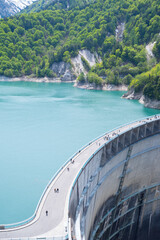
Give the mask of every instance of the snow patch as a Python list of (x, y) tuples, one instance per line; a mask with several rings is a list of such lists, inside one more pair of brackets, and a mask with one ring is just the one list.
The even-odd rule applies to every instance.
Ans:
[(97, 63), (101, 61), (101, 59), (96, 52), (94, 54), (87, 50), (80, 50), (77, 56), (71, 59), (71, 63), (61, 62), (56, 63), (56, 62), (52, 64), (51, 68), (54, 73), (56, 73), (57, 77), (61, 79), (59, 80), (66, 81), (73, 81), (78, 77), (81, 72), (87, 73), (86, 69), (84, 67), (81, 57), (83, 57), (88, 63), (91, 67), (95, 65)]
[(31, 4), (35, 1), (37, 0), (5, 0), (5, 2), (9, 3), (13, 3), (18, 9), (19, 7), (19, 11), (26, 7), (27, 6)]

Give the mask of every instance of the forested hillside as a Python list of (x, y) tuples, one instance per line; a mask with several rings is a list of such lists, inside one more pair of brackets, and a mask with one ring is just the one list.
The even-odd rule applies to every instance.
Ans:
[[(99, 77), (103, 77), (103, 81), (116, 84), (123, 83), (129, 84), (137, 75), (146, 72), (152, 68), (156, 62), (147, 63), (145, 45), (151, 41), (157, 41), (154, 48), (154, 52), (158, 63), (160, 58), (160, 45), (159, 41), (160, 25), (160, 6), (158, 0), (137, 0), (133, 1), (129, 0), (101, 0), (84, 7), (77, 7), (67, 10), (61, 9), (55, 10), (55, 5), (49, 7), (49, 9), (35, 13), (25, 14), (5, 19), (0, 19), (0, 74), (11, 77), (15, 76), (30, 75), (40, 77), (46, 76), (51, 77), (56, 75), (50, 69), (51, 65), (55, 62), (63, 61), (70, 62), (71, 57), (75, 57), (80, 49), (87, 49), (92, 52), (96, 52), (102, 57), (102, 62), (91, 69), (87, 77), (90, 82), (98, 80), (98, 83), (101, 82)], [(117, 26), (121, 23), (125, 23), (125, 29), (122, 41), (117, 41), (115, 33)], [(86, 80), (83, 74), (79, 78), (80, 82)]]
[(25, 13), (38, 12), (42, 10), (51, 10), (49, 9), (55, 10), (66, 9), (70, 9), (78, 6), (79, 7), (83, 7), (90, 4), (91, 3), (92, 3), (96, 0), (39, 0), (30, 5), (26, 8), (21, 11), (21, 13)]
[(131, 81), (130, 86), (130, 88), (134, 90), (135, 94), (140, 92), (144, 94), (143, 95), (151, 99), (155, 99), (159, 101), (160, 101), (160, 63), (158, 63), (160, 60), (160, 42), (159, 35), (153, 49), (153, 52), (156, 57), (158, 65), (157, 63), (153, 68), (149, 67), (148, 67), (150, 70), (146, 72), (144, 70), (144, 72), (140, 74), (135, 76), (135, 78)]

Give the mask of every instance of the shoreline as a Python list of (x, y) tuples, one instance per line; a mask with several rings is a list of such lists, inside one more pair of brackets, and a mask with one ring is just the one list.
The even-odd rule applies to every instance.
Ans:
[(67, 83), (75, 83), (76, 80), (70, 81), (63, 81), (59, 78), (47, 78), (49, 77), (39, 78), (29, 77), (23, 76), (25, 77), (16, 77), (12, 78), (4, 77), (0, 77), (0, 82), (30, 82), (45, 83), (62, 83), (60, 82)]
[(128, 91), (128, 87), (125, 85), (117, 85), (119, 86), (112, 84), (103, 84), (102, 86), (94, 84), (95, 83), (87, 83), (81, 84), (77, 82), (75, 82), (74, 87), (81, 88), (79, 89), (95, 90), (111, 91)]
[(160, 110), (160, 101), (152, 99), (150, 99), (144, 96), (142, 92), (138, 93), (135, 93), (133, 89), (128, 90), (128, 86), (126, 85), (117, 85), (119, 86), (112, 84), (104, 84), (101, 86), (94, 83), (83, 83), (81, 84), (76, 81), (77, 80), (67, 81), (63, 81), (59, 78), (50, 78), (46, 77), (42, 78), (26, 77), (27, 76), (21, 77), (9, 78), (4, 76), (0, 76), (0, 82), (27, 82), (46, 83), (74, 83), (74, 85), (73, 86), (78, 88), (80, 89), (93, 90), (112, 91), (123, 91), (127, 92), (123, 94), (122, 97), (122, 98), (130, 100), (138, 100), (140, 104), (144, 105), (144, 107), (154, 109)]
[(159, 101), (155, 99), (151, 99), (145, 96), (144, 96), (142, 92), (136, 93), (134, 93), (136, 92), (132, 89), (127, 92), (128, 93), (123, 94), (122, 98), (130, 100), (138, 100), (140, 104), (144, 105), (144, 107), (154, 109), (160, 110), (160, 101)]
[(0, 76), (0, 82), (29, 82), (46, 83), (74, 83), (74, 87), (81, 88), (79, 89), (95, 90), (112, 91), (128, 91), (128, 86), (126, 85), (121, 85), (107, 84), (103, 84), (102, 86), (94, 84), (95, 83), (87, 83), (81, 84), (77, 82), (77, 80), (68, 81), (64, 81), (59, 78), (53, 78), (43, 77), (45, 78), (29, 77), (26, 76), (22, 77), (15, 77), (11, 78), (3, 76)]

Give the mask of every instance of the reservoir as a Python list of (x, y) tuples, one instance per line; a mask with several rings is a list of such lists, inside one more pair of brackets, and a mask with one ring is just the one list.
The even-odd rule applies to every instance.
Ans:
[(66, 161), (73, 154), (90, 141), (108, 131), (119, 126), (144, 117), (160, 113), (160, 111), (146, 108), (135, 100), (128, 100), (120, 98), (124, 92), (91, 91), (74, 88), (72, 83), (44, 83), (22, 82), (0, 82), (0, 193), (0, 224), (6, 224), (21, 221), (29, 217), (34, 213), (40, 197), (43, 191), (51, 178)]

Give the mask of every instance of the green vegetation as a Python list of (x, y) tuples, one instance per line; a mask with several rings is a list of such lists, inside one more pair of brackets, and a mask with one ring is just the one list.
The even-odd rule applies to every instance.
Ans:
[[(160, 100), (160, 63), (158, 63), (148, 71), (142, 71), (144, 72), (140, 74), (135, 76), (132, 80), (129, 87), (134, 89), (136, 93), (141, 92), (146, 96), (151, 99), (153, 99)], [(160, 60), (160, 39), (159, 35), (157, 36), (155, 36), (156, 43), (155, 43), (153, 48), (153, 52), (156, 58), (157, 62), (159, 62)]]
[[(111, 0), (83, 1), (77, 0), (63, 1), (65, 0), (50, 2), (49, 0), (43, 5), (44, 0), (35, 2), (40, 5), (34, 9), (34, 5), (30, 6), (32, 13), (28, 14), (25, 13), (17, 16), (4, 19), (0, 19), (0, 75), (4, 75), (9, 77), (27, 75), (42, 77), (46, 76), (50, 77), (54, 76), (51, 66), (55, 62), (65, 61), (70, 63), (71, 57), (75, 57), (80, 49), (87, 49), (93, 52), (97, 52), (102, 59), (102, 62), (91, 68), (88, 62), (82, 57), (83, 64), (88, 73), (86, 77), (81, 74), (77, 80), (82, 81), (94, 82), (97, 84), (108, 83), (119, 84), (123, 83), (128, 85), (132, 81), (131, 86), (135, 87), (136, 91), (144, 89), (144, 93), (149, 96), (147, 85), (151, 79), (145, 80), (143, 87), (139, 87), (140, 83), (136, 85), (134, 80), (141, 82), (139, 79), (140, 74), (148, 71), (152, 66), (148, 64), (146, 57), (145, 44), (151, 41), (157, 40), (153, 50), (158, 63), (160, 59), (160, 40), (158, 40), (160, 29), (160, 6), (158, 0)], [(125, 22), (124, 40), (120, 42), (116, 40), (115, 31), (117, 27), (121, 22)], [(155, 87), (158, 82), (157, 77), (156, 79), (152, 85)], [(42, 8), (47, 10), (35, 12)], [(68, 3), (70, 8), (65, 10)], [(158, 98), (157, 93), (154, 97)]]
[(107, 83), (119, 85), (117, 84), (126, 84), (128, 85), (133, 77), (143, 72), (148, 70), (146, 55), (144, 47), (141, 45), (127, 46), (123, 46), (123, 43), (116, 43), (116, 45), (112, 50), (110, 53), (106, 53), (103, 58), (103, 62), (97, 65), (91, 70), (96, 73), (100, 76), (106, 76), (105, 82)]
[(79, 81), (77, 82), (84, 83), (86, 80), (85, 76), (83, 72), (81, 72), (78, 77), (77, 79)]
[(157, 59), (157, 61), (160, 61), (160, 39), (159, 37), (155, 44), (153, 48), (153, 52)]
[(130, 88), (134, 88), (135, 92), (143, 92), (144, 95), (152, 99), (155, 99), (160, 100), (160, 63), (153, 68), (149, 71), (136, 76), (137, 77), (133, 79), (130, 85)]
[(96, 74), (97, 73), (91, 72), (90, 72), (85, 76), (83, 72), (81, 72), (77, 79), (81, 84), (82, 82), (82, 84), (86, 82), (91, 84), (95, 84), (97, 86), (102, 86), (103, 82), (104, 83), (103, 79)]
[(23, 13), (40, 12), (38, 11), (45, 10), (56, 10), (65, 9), (69, 9), (77, 7), (83, 7), (88, 5), (93, 2), (95, 1), (93, 0), (60, 0), (38, 0), (30, 5), (26, 8), (22, 10), (20, 14)]
[(103, 81), (103, 79), (97, 75), (97, 74), (93, 72), (89, 72), (87, 75), (87, 82), (91, 83), (95, 83), (97, 85), (102, 85)]
[(86, 71), (90, 71), (91, 68), (87, 60), (82, 56), (81, 55), (81, 59), (84, 67)]

